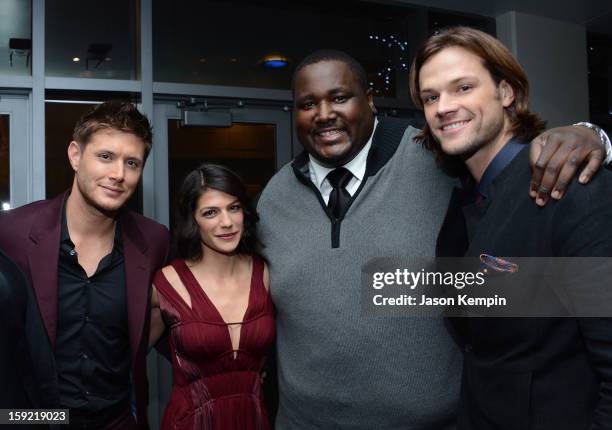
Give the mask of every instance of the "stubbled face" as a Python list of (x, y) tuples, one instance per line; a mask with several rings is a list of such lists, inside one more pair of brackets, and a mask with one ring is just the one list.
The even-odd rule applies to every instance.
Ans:
[(118, 211), (127, 201), (135, 191), (142, 174), (144, 164), (146, 145), (142, 140), (133, 134), (111, 129), (106, 129), (95, 132), (90, 138), (89, 143), (84, 146), (72, 141), (69, 146), (68, 153), (70, 162), (75, 172), (74, 183), (72, 192), (78, 194), (86, 204), (101, 212), (110, 213)]
[(295, 107), (295, 124), (298, 138), (305, 150), (321, 163), (329, 167), (336, 167), (344, 165), (355, 157), (368, 141), (373, 130), (375, 110), (371, 93), (364, 92), (348, 65), (340, 61), (321, 61), (305, 67), (299, 71), (295, 79), (294, 89)]
[(448, 47), (433, 56), (422, 67), (419, 74), (420, 96), (423, 103), (425, 116), (433, 134), (444, 152), (450, 155), (459, 155), (468, 158), (485, 147), (503, 145), (507, 139), (508, 122), (503, 108), (510, 106), (515, 98), (512, 88), (504, 81), (497, 85), (484, 65), (481, 58), (467, 50), (459, 47)]
[(235, 252), (240, 242), (244, 229), (244, 213), (241, 205), (239, 201), (236, 197), (215, 189), (208, 189), (199, 197), (194, 214), (194, 218), (200, 230), (201, 238), (205, 254), (207, 249), (220, 253), (227, 254), (231, 254)]

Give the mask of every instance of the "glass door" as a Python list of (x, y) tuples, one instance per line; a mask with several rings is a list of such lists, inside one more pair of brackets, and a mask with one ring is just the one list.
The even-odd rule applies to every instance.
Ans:
[(154, 142), (151, 158), (147, 163), (144, 180), (144, 213), (171, 228), (178, 189), (186, 174), (203, 162), (211, 162), (225, 165), (239, 173), (248, 186), (249, 193), (254, 196), (259, 193), (278, 168), (290, 161), (292, 156), (291, 112), (281, 107), (251, 108), (229, 108), (223, 111), (213, 111), (209, 119), (204, 113), (196, 118), (186, 118), (182, 110), (176, 107), (176, 104), (160, 103), (155, 105), (154, 120)]
[(31, 151), (30, 138), (28, 124), (28, 99), (26, 95), (0, 94), (0, 210), (7, 210), (28, 203), (33, 196), (32, 171), (32, 163), (28, 162)]

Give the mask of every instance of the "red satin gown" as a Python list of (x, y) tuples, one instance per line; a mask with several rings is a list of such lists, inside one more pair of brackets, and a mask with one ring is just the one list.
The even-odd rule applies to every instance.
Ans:
[(200, 286), (192, 273), (183, 260), (176, 260), (171, 263), (189, 293), (192, 304), (191, 309), (168, 282), (160, 269), (153, 282), (157, 290), (163, 319), (169, 331), (169, 339), (172, 356), (173, 376), (173, 387), (171, 397), (164, 414), (161, 430), (269, 430), (269, 425), (261, 387), (261, 373), (266, 357), (271, 351), (275, 337), (274, 309), (270, 296), (263, 283), (264, 262), (258, 257), (254, 257), (248, 304), (242, 323), (238, 349), (233, 350), (227, 324)]

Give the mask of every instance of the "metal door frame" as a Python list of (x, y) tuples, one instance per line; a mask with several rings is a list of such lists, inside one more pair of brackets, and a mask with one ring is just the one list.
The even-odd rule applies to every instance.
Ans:
[[(154, 116), (153, 120), (154, 128), (153, 147), (143, 175), (143, 215), (150, 217), (167, 226), (170, 219), (168, 170), (168, 120), (181, 118), (181, 112), (172, 101), (164, 101), (154, 103)], [(276, 130), (275, 169), (277, 170), (292, 159), (292, 139), (291, 112), (280, 107), (276, 108), (257, 108), (245, 107), (230, 109), (234, 123), (267, 124), (274, 125)]]
[(0, 114), (9, 116), (9, 162), (10, 206), (14, 208), (30, 202), (34, 199), (34, 154), (32, 143), (30, 120), (31, 116), (31, 106), (30, 97), (26, 94), (0, 93)]

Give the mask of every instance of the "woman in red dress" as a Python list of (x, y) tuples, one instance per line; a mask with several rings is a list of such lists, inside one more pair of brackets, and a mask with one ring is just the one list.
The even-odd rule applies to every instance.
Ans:
[(223, 166), (204, 164), (186, 177), (181, 188), (178, 218), (175, 234), (179, 258), (156, 274), (153, 284), (150, 345), (155, 344), (164, 332), (168, 331), (173, 371), (173, 389), (161, 426), (162, 430), (232, 430), (269, 429), (268, 419), (262, 395), (261, 374), (267, 354), (271, 352), (275, 335), (273, 306), (268, 290), (268, 272), (264, 261), (253, 252), (257, 242), (255, 227), (258, 217), (247, 195), (245, 186), (237, 175)]

